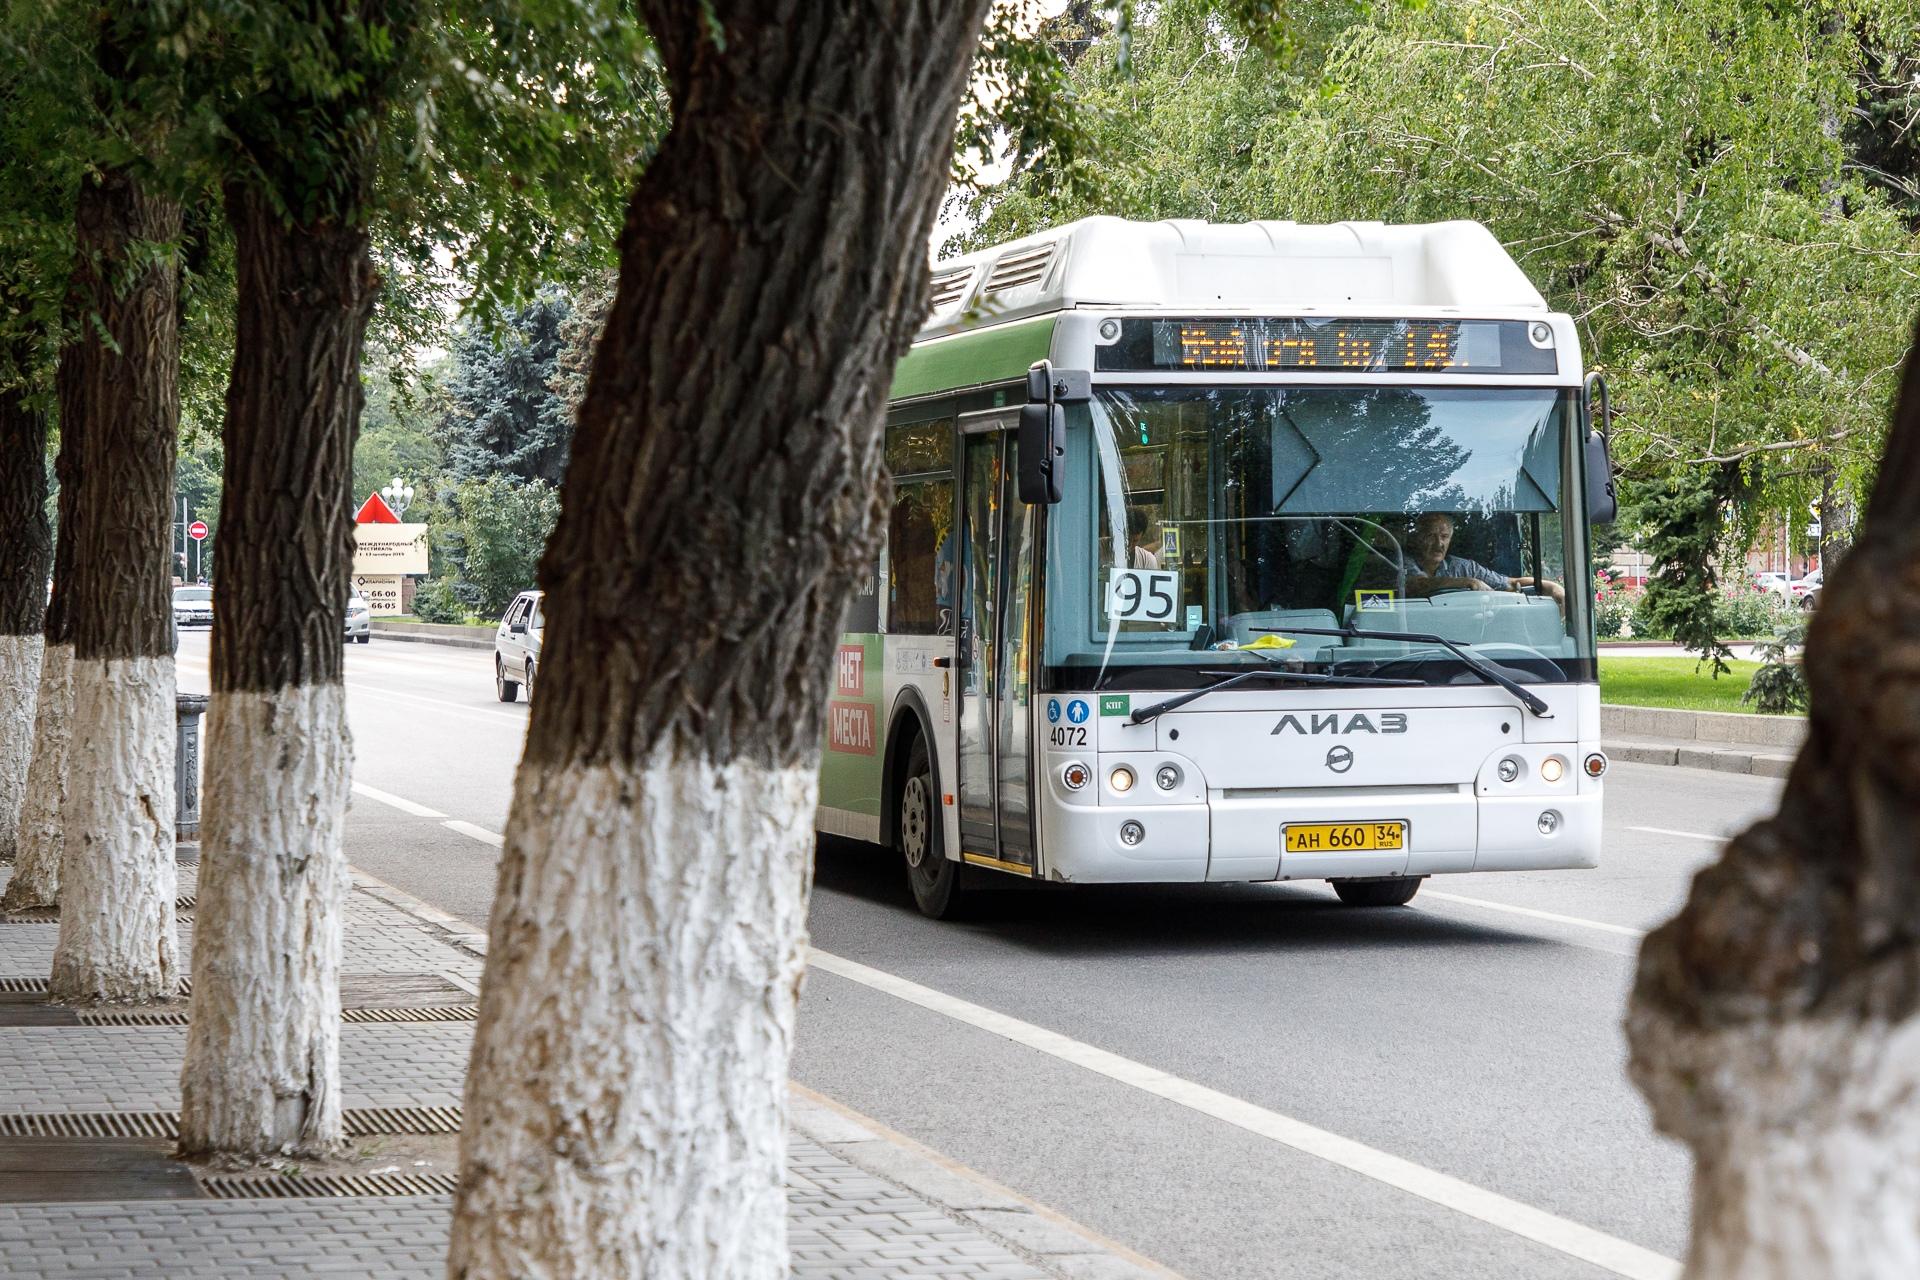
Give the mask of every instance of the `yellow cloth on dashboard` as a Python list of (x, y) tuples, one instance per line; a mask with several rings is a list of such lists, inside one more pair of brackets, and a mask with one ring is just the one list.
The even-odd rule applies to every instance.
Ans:
[(1285, 649), (1294, 647), (1296, 643), (1293, 639), (1274, 634), (1267, 634), (1241, 647), (1245, 649), (1255, 650), (1264, 649)]

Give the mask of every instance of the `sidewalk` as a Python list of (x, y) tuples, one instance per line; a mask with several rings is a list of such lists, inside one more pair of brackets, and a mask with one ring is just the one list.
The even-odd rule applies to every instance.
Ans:
[[(13, 1280), (155, 1280), (162, 1277), (443, 1277), (460, 1103), (485, 940), (460, 922), (356, 872), (346, 912), (342, 986), (341, 1076), (352, 1151), (339, 1161), (238, 1175), (207, 1175), (171, 1159), (186, 1007), (88, 1015), (47, 1005), (43, 994), (58, 925), (0, 919), (0, 1271)], [(789, 1153), (790, 1233), (794, 1277), (816, 1280), (1167, 1280), (1171, 1274), (796, 1086)], [(197, 848), (180, 848), (181, 954), (191, 946)], [(12, 869), (0, 864), (0, 889)]]

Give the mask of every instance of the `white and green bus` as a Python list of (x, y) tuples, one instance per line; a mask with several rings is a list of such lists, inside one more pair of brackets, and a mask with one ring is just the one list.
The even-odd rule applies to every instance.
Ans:
[(1593, 867), (1600, 851), (1602, 754), (1587, 529), (1613, 516), (1603, 428), (1595, 428), (1574, 322), (1554, 312), (1480, 224), (1139, 223), (1096, 217), (935, 266), (932, 317), (895, 373), (885, 452), (895, 486), (886, 548), (838, 649), (821, 784), (820, 829), (898, 849), (921, 910), (945, 916), (989, 873), (1061, 883), (1187, 883), (1326, 879), (1353, 905), (1404, 904), (1430, 874)]

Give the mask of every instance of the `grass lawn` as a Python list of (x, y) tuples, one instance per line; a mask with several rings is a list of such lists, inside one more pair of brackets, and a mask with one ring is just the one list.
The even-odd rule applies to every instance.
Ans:
[(1705, 667), (1698, 667), (1693, 657), (1661, 657), (1657, 658), (1602, 658), (1599, 663), (1602, 702), (1625, 705), (1710, 711), (1750, 712), (1754, 709), (1740, 701), (1760, 663), (1739, 659), (1729, 663), (1731, 671), (1714, 680)]

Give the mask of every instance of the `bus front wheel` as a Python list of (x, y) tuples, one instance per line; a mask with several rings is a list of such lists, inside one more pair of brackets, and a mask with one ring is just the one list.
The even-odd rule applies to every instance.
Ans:
[(962, 901), (959, 864), (945, 857), (942, 824), (925, 738), (916, 737), (907, 758), (898, 796), (898, 848), (906, 863), (909, 882), (918, 910), (935, 920), (956, 916)]
[(1371, 907), (1405, 906), (1415, 895), (1425, 877), (1399, 877), (1393, 878), (1360, 880), (1348, 879), (1335, 879), (1330, 882), (1342, 902), (1350, 906)]

